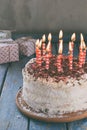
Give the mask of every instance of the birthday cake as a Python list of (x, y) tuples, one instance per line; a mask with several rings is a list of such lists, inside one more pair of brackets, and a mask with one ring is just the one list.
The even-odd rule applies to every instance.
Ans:
[[(59, 53), (58, 55), (54, 55), (50, 54), (51, 51), (48, 53), (43, 53), (46, 51), (41, 52), (41, 49), (37, 51), (36, 52), (36, 58), (31, 59), (25, 66), (26, 67), (22, 70), (23, 78), (23, 86), (22, 97), (26, 104), (30, 106), (34, 111), (38, 113), (41, 112), (50, 115), (54, 115), (68, 113), (76, 112), (80, 111), (87, 110), (87, 62), (84, 60), (86, 55), (86, 49), (84, 49), (84, 46), (83, 41), (84, 43), (83, 39), (82, 42), (80, 46), (79, 58), (77, 58), (77, 59), (73, 57), (73, 45), (72, 47), (70, 43), (69, 52), (70, 50), (69, 55), (65, 56), (63, 54)], [(62, 41), (60, 41), (59, 50), (61, 50), (60, 48), (62, 45)], [(38, 44), (38, 50), (40, 46)], [(51, 47), (46, 46), (49, 48)], [(47, 50), (47, 49), (45, 50), (48, 52)]]

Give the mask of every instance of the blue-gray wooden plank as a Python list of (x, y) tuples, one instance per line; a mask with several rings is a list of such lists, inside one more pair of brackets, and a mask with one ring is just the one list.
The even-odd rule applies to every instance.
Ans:
[(30, 125), (29, 130), (67, 130), (66, 125), (66, 123), (47, 123), (39, 121), (33, 120), (31, 118), (30, 123)]
[(0, 130), (27, 130), (28, 128), (28, 118), (22, 115), (17, 108), (15, 102), (16, 95), (21, 85), (22, 88), (22, 72), (21, 74), (22, 69), (27, 61), (29, 60), (29, 58), (25, 58), (20, 61), (21, 62), (12, 63), (9, 68), (7, 74), (6, 79), (4, 83), (3, 88), (1, 95), (0, 102)]
[(87, 119), (83, 119), (83, 120), (76, 121), (69, 123), (68, 124), (68, 130), (87, 130)]
[(6, 74), (9, 64), (3, 64), (1, 65), (0, 66), (0, 92), (1, 94), (1, 90), (3, 86), (3, 84)]

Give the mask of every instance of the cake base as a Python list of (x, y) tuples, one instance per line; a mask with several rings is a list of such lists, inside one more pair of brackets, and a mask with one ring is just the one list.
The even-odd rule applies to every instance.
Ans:
[(57, 115), (49, 116), (46, 114), (42, 112), (37, 112), (32, 108), (30, 107), (32, 106), (27, 105), (23, 99), (22, 96), (22, 89), (20, 89), (17, 94), (16, 97), (16, 104), (19, 110), (25, 115), (30, 118), (42, 121), (49, 122), (72, 122), (73, 121), (82, 119), (87, 117), (87, 110), (75, 112), (63, 114), (60, 114), (56, 116)]

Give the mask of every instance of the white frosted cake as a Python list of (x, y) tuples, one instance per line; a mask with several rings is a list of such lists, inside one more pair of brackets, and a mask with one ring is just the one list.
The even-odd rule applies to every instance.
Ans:
[(56, 63), (56, 56), (52, 56), (50, 59), (50, 61), (49, 70), (46, 70), (45, 67), (45, 62), (42, 63), (42, 66), (38, 66), (35, 58), (30, 60), (25, 66), (25, 67), (22, 72), (23, 76), (23, 87), (22, 96), (27, 105), (31, 106), (32, 109), (37, 112), (42, 112), (49, 115), (54, 115), (82, 111), (87, 109), (87, 66), (86, 68), (87, 64), (86, 62), (83, 68), (79, 68), (78, 65), (78, 61), (75, 59), (73, 59), (73, 69), (71, 72), (69, 69), (68, 56), (64, 56), (63, 59), (62, 64), (63, 70), (62, 72), (58, 72), (57, 70)]

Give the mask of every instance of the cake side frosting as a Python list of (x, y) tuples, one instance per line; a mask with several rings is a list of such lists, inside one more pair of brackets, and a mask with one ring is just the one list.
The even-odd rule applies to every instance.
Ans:
[[(41, 69), (45, 67), (39, 68), (34, 64), (36, 59), (34, 58), (35, 59), (31, 59), (26, 65), (22, 72), (23, 76), (23, 90), (22, 95), (25, 102), (38, 112), (40, 111), (46, 112), (51, 115), (55, 115), (59, 113), (62, 114), (70, 112), (75, 112), (87, 109), (87, 74), (85, 73), (86, 71), (86, 65), (85, 68), (85, 72), (82, 70), (78, 70), (78, 66), (77, 65), (75, 61), (74, 64), (75, 69), (73, 69), (73, 72), (71, 72), (67, 70), (64, 71), (64, 73), (57, 73), (55, 66), (55, 62), (52, 61), (52, 64), (54, 64), (53, 70), (52, 67), (49, 69), (49, 72)], [(55, 60), (55, 57), (53, 57), (52, 60)], [(62, 68), (67, 69), (66, 67), (65, 67), (66, 65)], [(50, 70), (52, 71), (54, 72), (50, 73)], [(66, 59), (65, 59), (66, 61), (68, 60)], [(39, 69), (40, 71), (37, 70)], [(76, 71), (77, 73), (74, 72)], [(36, 66), (36, 68), (34, 67)], [(56, 75), (55, 73), (56, 71)], [(59, 74), (59, 78), (58, 76)], [(64, 62), (65, 64), (65, 61)], [(44, 64), (43, 65), (44, 67)], [(36, 73), (35, 71), (36, 70)]]

